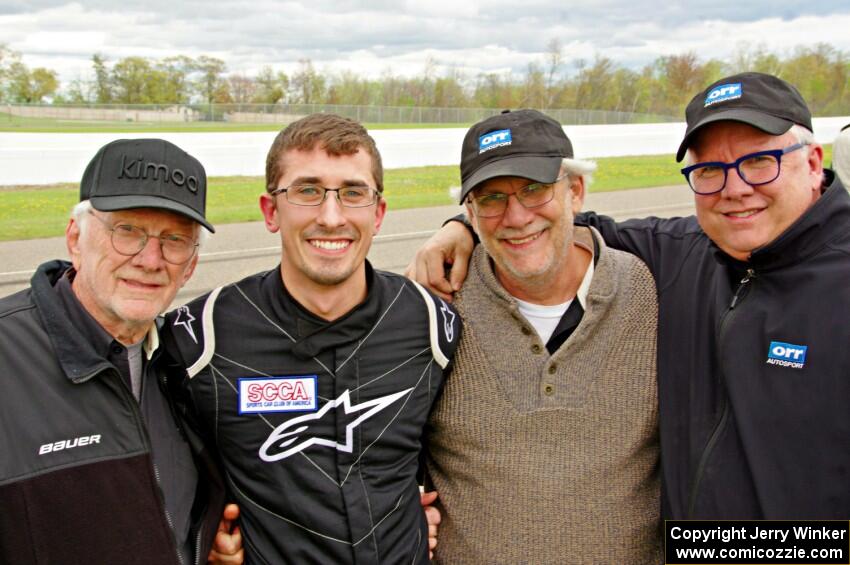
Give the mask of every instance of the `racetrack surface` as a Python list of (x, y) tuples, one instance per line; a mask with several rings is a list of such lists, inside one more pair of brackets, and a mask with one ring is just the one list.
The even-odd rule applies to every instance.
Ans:
[[(192, 279), (177, 295), (176, 302), (181, 304), (216, 287), (242, 278), (256, 272), (273, 268), (280, 262), (280, 236), (266, 232), (263, 222), (255, 222), (221, 225), (209, 239), (202, 251), (198, 267)], [(375, 239), (368, 257), (377, 268), (401, 273), (415, 251), (446, 219), (463, 209), (457, 206), (438, 207), (400, 210), (389, 210), (379, 235)], [(684, 185), (674, 186), (589, 194), (585, 202), (585, 209), (607, 214), (619, 219), (652, 215), (667, 217), (693, 214), (693, 200), (691, 191)], [(0, 254), (3, 270), (0, 274), (0, 296), (5, 296), (28, 286), (32, 272), (41, 263), (49, 259), (68, 258), (64, 237), (6, 242), (0, 242)]]

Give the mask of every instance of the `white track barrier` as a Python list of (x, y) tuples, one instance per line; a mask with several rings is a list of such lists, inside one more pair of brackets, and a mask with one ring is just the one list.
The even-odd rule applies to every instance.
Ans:
[[(144, 133), (140, 134), (118, 133), (0, 133), (0, 185), (39, 184), (79, 181), (86, 165), (100, 147), (114, 139), (158, 137), (171, 141), (199, 159), (204, 165), (209, 176), (263, 175), (266, 154), (276, 132), (222, 132), (218, 133)], [(587, 158), (640, 155), (674, 154), (685, 131), (684, 123), (632, 124), (568, 126), (564, 128), (573, 143), (578, 158)], [(381, 152), (385, 168), (393, 168), (458, 164), (463, 136), (466, 130), (462, 128), (438, 129), (372, 130), (372, 134)], [(816, 118), (814, 124), (816, 139), (822, 143), (832, 143), (842, 126), (850, 122), (850, 117)]]

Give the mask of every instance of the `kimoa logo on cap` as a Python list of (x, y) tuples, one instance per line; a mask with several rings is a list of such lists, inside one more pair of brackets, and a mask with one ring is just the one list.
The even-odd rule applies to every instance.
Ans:
[(499, 147), (511, 145), (512, 142), (511, 129), (504, 129), (491, 132), (479, 137), (479, 155), (491, 150)]
[(741, 83), (728, 83), (730, 84), (719, 85), (711, 90), (706, 97), (704, 108), (716, 103), (741, 98), (742, 94), (742, 87)]
[(139, 157), (128, 161), (126, 155), (122, 155), (121, 168), (121, 172), (118, 177), (120, 179), (124, 178), (134, 180), (151, 178), (158, 181), (161, 173), (166, 181), (180, 187), (185, 187), (193, 193), (197, 193), (199, 185), (199, 181), (197, 177), (193, 175), (188, 175), (182, 170), (178, 168), (170, 169), (168, 165), (151, 161), (145, 162), (143, 157)]

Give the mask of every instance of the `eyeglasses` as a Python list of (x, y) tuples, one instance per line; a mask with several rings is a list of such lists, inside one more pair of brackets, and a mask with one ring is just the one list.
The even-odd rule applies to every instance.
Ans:
[(360, 186), (356, 185), (337, 188), (329, 188), (314, 184), (296, 184), (291, 186), (271, 190), (270, 195), (274, 196), (283, 193), (289, 203), (301, 206), (320, 206), (324, 201), (328, 192), (334, 192), (341, 206), (353, 208), (367, 207), (377, 202), (378, 194), (376, 189), (366, 186)]
[(510, 194), (498, 192), (483, 194), (476, 196), (470, 196), (469, 199), (477, 216), (484, 218), (500, 217), (506, 211), (509, 198), (513, 194), (525, 208), (530, 209), (542, 206), (552, 200), (554, 196), (554, 185), (568, 176), (568, 174), (564, 174), (550, 183), (532, 183), (525, 186), (514, 193)]
[(798, 143), (782, 149), (768, 150), (747, 154), (730, 163), (718, 162), (708, 162), (700, 163), (681, 169), (681, 173), (685, 176), (691, 189), (697, 194), (704, 195), (714, 194), (723, 190), (726, 184), (729, 169), (736, 169), (739, 176), (745, 183), (751, 186), (757, 186), (769, 183), (779, 177), (781, 166), (781, 159), (783, 155), (800, 149), (809, 143)]
[(93, 212), (89, 211), (92, 216), (98, 219), (111, 234), (111, 243), (115, 251), (124, 256), (135, 256), (145, 248), (150, 238), (155, 238), (159, 240), (163, 258), (166, 262), (177, 265), (185, 264), (192, 258), (199, 244), (187, 236), (167, 233), (156, 235), (149, 234), (142, 228), (128, 224), (111, 225), (104, 219)]

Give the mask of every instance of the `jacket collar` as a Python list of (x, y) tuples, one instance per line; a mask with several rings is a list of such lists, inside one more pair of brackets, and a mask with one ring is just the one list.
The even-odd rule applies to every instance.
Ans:
[[(61, 260), (53, 260), (39, 266), (31, 279), (31, 296), (60, 365), (67, 378), (75, 383), (85, 382), (100, 372), (114, 367), (98, 352), (91, 339), (90, 334), (80, 330), (73, 322), (74, 315), (68, 310), (54, 287), (62, 276), (72, 267), (69, 262)], [(158, 346), (158, 334), (155, 323), (149, 332), (145, 342), (145, 352), (149, 360)]]
[(723, 261), (740, 268), (752, 267), (759, 271), (783, 267), (799, 262), (816, 253), (837, 237), (846, 236), (846, 227), (850, 221), (850, 196), (832, 170), (824, 169), (823, 193), (820, 198), (795, 222), (788, 229), (767, 245), (754, 251), (747, 262), (736, 261), (718, 249), (717, 252)]
[(376, 276), (371, 265), (367, 259), (365, 272), (368, 291), (366, 299), (344, 315), (332, 321), (322, 319), (305, 308), (291, 296), (284, 285), (279, 266), (263, 283), (265, 298), (275, 311), (279, 319), (292, 321), (294, 333), (293, 354), (302, 359), (310, 359), (326, 349), (333, 349), (355, 341), (367, 333), (376, 324), (381, 312), (381, 296), (386, 293), (378, 288), (382, 283), (381, 278)]
[[(616, 291), (615, 281), (605, 273), (599, 280), (594, 276), (599, 268), (610, 269), (608, 258), (600, 264), (601, 260), (607, 253), (607, 248), (602, 238), (595, 228), (576, 225), (574, 233), (575, 241), (587, 248), (592, 250), (593, 256), (591, 267), (594, 271), (589, 279), (586, 273), (578, 292), (582, 293), (581, 303), (586, 310), (588, 302), (607, 302), (613, 297)], [(494, 296), (506, 303), (511, 310), (517, 310), (516, 299), (507, 292), (498, 280), (492, 260), (480, 244), (475, 247), (471, 261), (477, 262), (476, 272), (481, 282), (490, 292)]]

